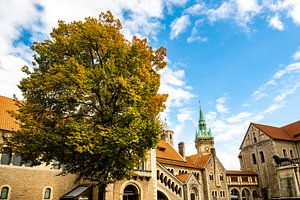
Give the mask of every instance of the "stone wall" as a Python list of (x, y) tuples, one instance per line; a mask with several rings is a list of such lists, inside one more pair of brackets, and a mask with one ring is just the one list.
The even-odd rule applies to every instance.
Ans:
[(0, 165), (0, 186), (1, 188), (5, 186), (9, 187), (9, 200), (34, 200), (43, 199), (44, 191), (47, 188), (51, 188), (51, 200), (57, 200), (66, 193), (73, 188), (76, 184), (76, 176), (74, 175), (58, 176), (62, 172), (59, 170), (44, 169), (40, 169), (29, 167), (21, 167), (5, 165)]

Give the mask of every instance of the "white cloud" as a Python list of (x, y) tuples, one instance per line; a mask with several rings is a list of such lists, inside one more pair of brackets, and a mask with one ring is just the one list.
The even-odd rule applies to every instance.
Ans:
[(207, 10), (206, 12), (207, 18), (208, 16), (209, 21), (214, 22), (220, 20), (224, 20), (230, 18), (234, 11), (234, 8), (232, 3), (228, 2), (223, 2), (217, 9), (213, 9), (213, 8)]
[(182, 16), (174, 20), (171, 24), (171, 28), (170, 39), (172, 39), (172, 40), (178, 37), (178, 35), (184, 32), (188, 25), (189, 27), (190, 23), (190, 20), (188, 15), (182, 15)]
[(216, 102), (217, 103), (216, 106), (216, 111), (219, 113), (228, 113), (229, 111), (226, 105), (225, 106), (226, 100), (226, 98), (225, 97), (221, 97), (217, 99)]
[(273, 16), (273, 17), (269, 19), (269, 26), (273, 28), (274, 29), (281, 31), (283, 31), (285, 29), (284, 25), (280, 19), (278, 15), (277, 15)]
[(202, 14), (202, 12), (204, 8), (203, 4), (202, 4), (196, 3), (198, 4), (195, 4), (192, 6), (184, 10), (184, 13), (192, 15), (197, 15)]
[(295, 61), (298, 61), (300, 58), (300, 48), (298, 48), (298, 50), (292, 55), (294, 56), (292, 56)]

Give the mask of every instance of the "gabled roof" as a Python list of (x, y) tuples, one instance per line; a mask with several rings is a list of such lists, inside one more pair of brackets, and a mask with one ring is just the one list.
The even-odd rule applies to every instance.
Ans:
[(190, 177), (191, 173), (186, 173), (184, 174), (176, 175), (176, 179), (177, 178), (184, 183), (186, 182), (189, 177)]
[(203, 156), (201, 156), (198, 154), (187, 156), (184, 160), (178, 152), (169, 144), (163, 140), (160, 140), (157, 146), (156, 154), (157, 160), (160, 163), (185, 167), (197, 169), (204, 169), (207, 163), (211, 157), (212, 156), (211, 154)]
[(194, 154), (196, 155), (188, 156), (187, 158), (187, 162), (188, 160), (189, 164), (196, 168), (205, 168), (206, 165), (211, 157), (211, 154), (203, 155), (205, 156), (201, 156), (198, 154)]
[(285, 140), (292, 141), (296, 141), (300, 140), (300, 121), (297, 121), (290, 124), (286, 125), (282, 127), (276, 127), (267, 125), (252, 123), (253, 125), (262, 131), (270, 137), (274, 139)]
[(0, 96), (0, 130), (11, 131), (19, 129), (19, 125), (16, 123), (16, 119), (11, 116), (8, 112), (9, 111), (17, 111), (18, 107), (15, 105), (15, 101), (13, 99), (2, 96)]

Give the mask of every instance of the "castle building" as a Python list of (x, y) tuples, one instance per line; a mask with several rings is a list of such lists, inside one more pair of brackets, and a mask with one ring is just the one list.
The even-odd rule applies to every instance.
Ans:
[(248, 170), (255, 171), (258, 175), (260, 186), (260, 192), (262, 195), (263, 199), (300, 199), (300, 120), (282, 127), (277, 127), (260, 124), (251, 123), (247, 131), (240, 147), (240, 151), (239, 158), (242, 171), (243, 170)]
[(195, 145), (197, 153), (193, 155), (185, 155), (185, 146), (183, 142), (178, 143), (178, 152), (175, 150), (173, 138), (173, 131), (165, 129), (162, 134), (156, 149), (153, 149), (148, 152), (148, 159), (135, 168), (132, 178), (117, 181), (109, 185), (105, 189), (99, 188), (86, 180), (77, 180), (76, 174), (69, 174), (65, 176), (58, 176), (62, 171), (58, 163), (53, 163), (47, 166), (46, 165), (34, 166), (30, 163), (23, 164), (21, 156), (16, 155), (3, 145), (3, 141), (1, 136), (9, 136), (15, 130), (19, 128), (12, 117), (6, 112), (9, 110), (18, 110), (12, 99), (0, 96), (0, 146), (2, 146), (0, 169), (0, 199), (5, 200), (16, 200), (20, 199), (27, 200), (37, 199), (48, 200), (105, 200), (203, 200), (221, 200), (236, 199), (251, 200), (259, 199), (258, 180), (257, 174), (252, 171), (226, 171), (223, 165), (218, 158), (214, 146), (214, 138), (209, 128), (208, 130), (201, 108), (200, 111), (199, 121), (195, 137)]

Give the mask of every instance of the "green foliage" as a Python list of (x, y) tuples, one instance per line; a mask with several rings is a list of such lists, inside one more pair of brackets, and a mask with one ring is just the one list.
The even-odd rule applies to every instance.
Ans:
[(51, 39), (34, 43), (32, 49), (36, 52), (34, 56), (35, 62), (33, 72), (26, 67), (22, 69), (29, 76), (21, 81), (19, 87), (23, 94), (25, 100), (19, 103), (19, 112), (15, 114), (21, 125), (21, 129), (14, 134), (9, 140), (10, 146), (27, 160), (35, 160), (36, 164), (42, 162), (49, 163), (54, 160), (58, 161), (65, 166), (65, 173), (79, 173), (80, 177), (95, 181), (102, 186), (130, 175), (134, 167), (140, 161), (145, 158), (146, 152), (156, 145), (161, 129), (161, 124), (157, 117), (164, 108), (164, 104), (167, 95), (157, 94), (160, 84), (160, 77), (157, 72), (166, 66), (165, 58), (166, 54), (164, 47), (154, 50), (148, 45), (146, 40), (134, 37), (130, 43), (120, 32), (121, 26), (119, 20), (115, 20), (111, 12), (100, 14), (99, 19), (88, 18), (84, 21), (77, 21), (68, 24), (60, 20), (57, 28), (54, 28), (51, 34)]

